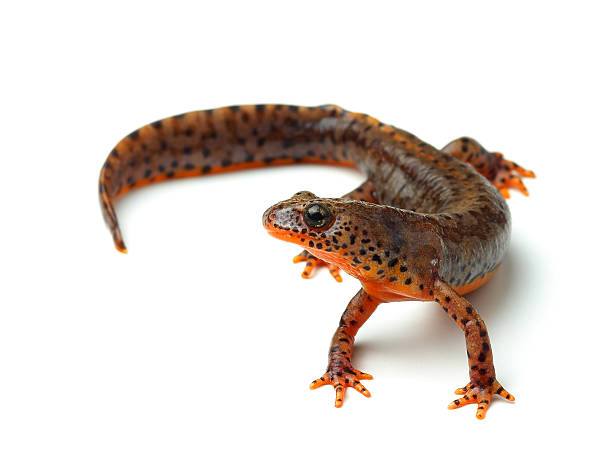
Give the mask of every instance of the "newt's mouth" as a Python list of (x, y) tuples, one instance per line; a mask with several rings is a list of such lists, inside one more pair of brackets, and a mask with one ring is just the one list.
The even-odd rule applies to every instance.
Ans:
[(273, 228), (266, 228), (269, 235), (278, 239), (307, 247), (308, 245), (308, 241), (304, 242), (304, 238), (300, 238), (300, 235), (291, 232), (286, 230)]

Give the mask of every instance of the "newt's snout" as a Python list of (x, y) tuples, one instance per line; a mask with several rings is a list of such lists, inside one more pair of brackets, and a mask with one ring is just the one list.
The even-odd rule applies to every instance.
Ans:
[(274, 233), (284, 231), (290, 231), (296, 233), (300, 232), (305, 226), (302, 216), (303, 209), (309, 201), (313, 199), (317, 199), (317, 196), (307, 191), (303, 191), (295, 194), (289, 199), (278, 203), (272, 206), (265, 211), (262, 218), (262, 223), (266, 230)]
[(262, 218), (262, 223), (266, 230), (270, 232), (291, 231), (292, 227), (297, 227), (300, 218), (295, 208), (286, 206), (285, 201), (272, 206), (266, 210)]

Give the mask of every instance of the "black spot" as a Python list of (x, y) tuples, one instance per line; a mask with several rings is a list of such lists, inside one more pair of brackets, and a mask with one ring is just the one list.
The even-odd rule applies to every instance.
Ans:
[(211, 166), (210, 165), (206, 165), (202, 167), (201, 170), (202, 173), (205, 174), (209, 172), (210, 172), (211, 168)]
[(227, 167), (231, 165), (232, 164), (232, 160), (227, 158), (221, 161), (221, 166), (223, 167)]

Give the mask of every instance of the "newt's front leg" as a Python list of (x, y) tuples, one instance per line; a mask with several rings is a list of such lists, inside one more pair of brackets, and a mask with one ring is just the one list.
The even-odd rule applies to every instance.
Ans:
[(329, 361), (326, 373), (320, 378), (311, 383), (310, 389), (315, 389), (324, 385), (332, 385), (336, 390), (335, 407), (342, 407), (346, 387), (352, 387), (367, 397), (371, 395), (359, 380), (372, 379), (371, 375), (362, 372), (353, 368), (351, 362), (355, 337), (358, 330), (372, 314), (380, 302), (368, 294), (362, 288), (349, 303), (340, 320), (339, 326), (332, 339), (329, 354)]
[(514, 397), (506, 391), (496, 379), (490, 342), (484, 322), (472, 305), (441, 280), (437, 279), (434, 284), (434, 298), (443, 308), (446, 313), (463, 329), (465, 336), (469, 366), (470, 382), (465, 386), (454, 391), (458, 395), (465, 395), (450, 404), (447, 408), (452, 409), (476, 402), (478, 406), (476, 415), (477, 419), (484, 419), (488, 407), (494, 394), (500, 395), (510, 401), (515, 401)]

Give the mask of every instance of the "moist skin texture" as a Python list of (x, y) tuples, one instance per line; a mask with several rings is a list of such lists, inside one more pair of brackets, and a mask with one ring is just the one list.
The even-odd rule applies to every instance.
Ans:
[(528, 195), (520, 177), (535, 177), (534, 173), (504, 159), (501, 154), (488, 152), (476, 141), (465, 136), (438, 150), (409, 133), (362, 114), (349, 112), (337, 106), (247, 105), (192, 112), (156, 121), (129, 134), (111, 151), (100, 173), (99, 193), (103, 214), (117, 249), (127, 253), (113, 205), (118, 197), (135, 188), (165, 180), (286, 164), (315, 163), (359, 168), (368, 177), (361, 186), (339, 198), (321, 198), (305, 190), (269, 208), (263, 215), (263, 225), (272, 236), (297, 244), (304, 249), (293, 262), (307, 262), (302, 277), (310, 277), (315, 267), (326, 266), (337, 281), (341, 281), (340, 269), (359, 280), (363, 286), (346, 308), (331, 342), (327, 371), (310, 385), (312, 389), (329, 384), (335, 388), (335, 406), (341, 407), (347, 386), (369, 396), (361, 381), (372, 377), (351, 366), (355, 334), (380, 303), (412, 300), (437, 302), (465, 333), (470, 381), (454, 393), (464, 396), (451, 403), (449, 408), (477, 403), (477, 418), (483, 419), (494, 393), (511, 401), (515, 399), (497, 382), (487, 328), (473, 305), (461, 296), (483, 285), (497, 269), (509, 245), (511, 216), (505, 201), (513, 187)]

